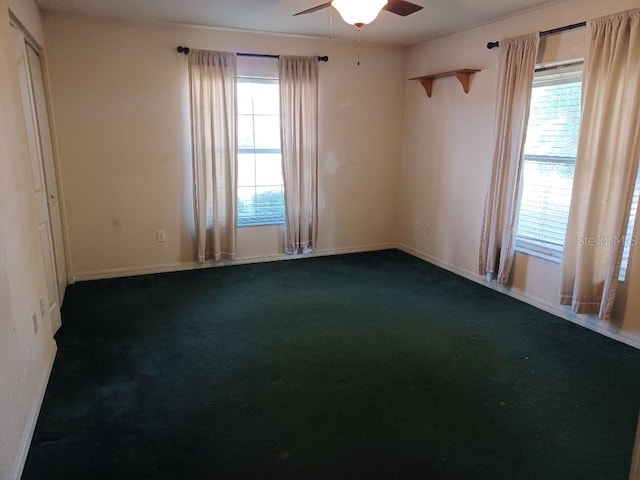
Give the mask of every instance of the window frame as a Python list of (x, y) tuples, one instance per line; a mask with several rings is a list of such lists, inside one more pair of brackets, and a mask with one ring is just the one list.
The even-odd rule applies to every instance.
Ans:
[[(536, 67), (532, 89), (541, 87), (575, 83), (575, 79), (579, 78), (581, 85), (583, 81), (584, 60), (548, 65)], [(564, 252), (564, 241), (560, 248), (553, 248), (552, 244), (539, 240), (520, 237), (516, 227), (515, 250), (522, 253), (547, 260), (556, 263), (561, 263)], [(528, 155), (523, 152), (523, 169), (528, 158), (540, 162), (547, 162), (553, 165), (564, 165), (571, 164), (575, 166), (575, 158), (549, 155)], [(517, 219), (519, 225), (522, 203), (522, 196), (518, 205)], [(573, 158), (572, 162), (566, 161)]]
[[(286, 217), (284, 197), (284, 180), (282, 177), (281, 184), (283, 195), (283, 200), (282, 204), (283, 210), (282, 217), (276, 219), (274, 218), (267, 219), (260, 221), (256, 216), (246, 221), (241, 221), (240, 211), (239, 206), (241, 199), (237, 198), (238, 205), (236, 209), (237, 211), (237, 217), (236, 224), (237, 228), (266, 226), (277, 225), (284, 225), (286, 222)], [(279, 78), (273, 77), (239, 74), (237, 77), (237, 83), (261, 84), (279, 85)], [(268, 154), (279, 155), (282, 159), (282, 148), (253, 148), (241, 147), (238, 141), (237, 152), (238, 156), (242, 154), (251, 154), (255, 155), (264, 154)], [(255, 174), (257, 160), (254, 158), (254, 181), (253, 188), (256, 189), (265, 185), (257, 185)], [(254, 122), (253, 129), (254, 136), (253, 140), (255, 146), (255, 117), (261, 115), (252, 113), (251, 116)], [(238, 111), (238, 121), (241, 115), (248, 115)], [(278, 108), (278, 119), (280, 123), (280, 111)], [(239, 186), (236, 188), (243, 188)]]

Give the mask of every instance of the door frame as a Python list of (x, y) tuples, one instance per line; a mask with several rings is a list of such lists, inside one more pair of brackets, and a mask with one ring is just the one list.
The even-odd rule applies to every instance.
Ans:
[[(57, 138), (54, 122), (54, 115), (51, 100), (51, 92), (48, 77), (46, 58), (43, 47), (9, 8), (9, 25), (22, 34), (25, 44), (25, 65), (32, 106), (35, 118), (25, 120), (35, 122), (41, 171), (43, 176), (43, 184), (49, 221), (49, 235), (54, 255), (53, 261), (56, 284), (56, 296), (58, 300), (58, 307), (62, 308), (65, 288), (73, 277), (70, 259), (69, 240), (66, 212), (61, 177)], [(50, 187), (57, 195), (57, 209), (59, 228), (58, 232), (54, 235), (53, 219), (49, 203), (49, 191)], [(50, 145), (50, 157), (44, 158), (44, 152), (43, 141), (48, 141)], [(41, 88), (34, 85), (34, 76), (38, 73), (42, 83)], [(42, 140), (42, 128), (48, 129), (48, 139)], [(37, 61), (39, 72), (36, 73), (30, 64)], [(40, 111), (46, 114), (46, 119), (38, 116), (38, 106)], [(55, 254), (56, 244), (59, 244), (59, 255)], [(28, 59), (30, 55), (29, 49), (33, 52), (32, 60)], [(39, 93), (37, 97), (41, 100), (36, 100), (36, 87)], [(41, 127), (40, 122), (44, 122), (45, 127)]]
[(35, 51), (40, 59), (46, 106), (53, 158), (58, 195), (58, 199), (61, 221), (66, 272), (67, 285), (75, 283), (75, 275), (71, 261), (70, 238), (68, 226), (64, 188), (63, 189), (58, 140), (54, 119), (55, 115), (53, 107), (46, 53), (42, 46), (13, 12), (9, 7), (9, 22), (12, 27), (16, 28), (22, 32), (26, 41)]

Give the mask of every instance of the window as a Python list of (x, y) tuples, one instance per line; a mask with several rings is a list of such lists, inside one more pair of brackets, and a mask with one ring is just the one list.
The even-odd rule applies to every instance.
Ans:
[[(560, 258), (563, 252), (569, 212), (580, 129), (582, 73), (577, 66), (537, 73), (534, 80), (524, 157), (522, 197), (520, 207), (516, 243), (518, 248)], [(631, 249), (637, 242), (633, 235), (640, 194), (640, 173), (636, 185), (624, 245), (619, 280), (624, 281), (629, 260)]]
[(637, 238), (633, 236), (635, 221), (637, 217), (638, 205), (640, 198), (640, 170), (636, 179), (635, 188), (630, 212), (630, 216), (625, 237), (623, 252), (619, 277), (619, 281), (625, 281), (631, 251), (631, 247), (637, 245)]
[(561, 257), (563, 251), (570, 205), (573, 179), (580, 127), (581, 107), (581, 71), (572, 66), (567, 69), (536, 73), (533, 87), (526, 143), (524, 151), (523, 184), (516, 241), (517, 247), (535, 251), (552, 256)]
[(279, 87), (278, 80), (272, 78), (238, 77), (238, 225), (242, 226), (284, 223), (284, 198), (280, 138)]

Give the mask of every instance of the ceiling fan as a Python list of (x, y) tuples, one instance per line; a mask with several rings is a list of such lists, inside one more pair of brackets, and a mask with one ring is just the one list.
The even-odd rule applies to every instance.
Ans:
[(407, 16), (423, 9), (422, 6), (403, 0), (333, 0), (297, 13), (293, 16), (308, 14), (330, 7), (336, 8), (346, 23), (354, 25), (359, 29), (364, 25), (373, 21), (382, 9), (401, 16)]

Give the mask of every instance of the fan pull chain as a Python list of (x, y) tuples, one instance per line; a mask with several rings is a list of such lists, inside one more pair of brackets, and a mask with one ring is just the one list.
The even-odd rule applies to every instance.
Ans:
[(333, 8), (331, 8), (329, 9), (330, 17), (330, 40), (334, 39), (333, 38)]
[(357, 26), (357, 36), (358, 40), (357, 53), (357, 66), (360, 66), (361, 43), (361, 26)]

